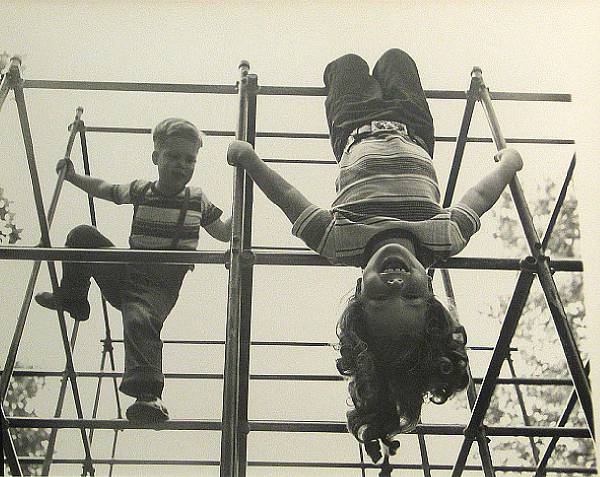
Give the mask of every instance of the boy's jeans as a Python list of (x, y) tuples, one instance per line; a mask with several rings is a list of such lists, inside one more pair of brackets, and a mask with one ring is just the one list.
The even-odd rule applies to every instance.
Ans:
[(425, 144), (427, 152), (433, 157), (434, 135), (432, 118), (419, 77), (417, 68), (411, 57), (400, 49), (390, 49), (380, 58), (373, 69), (373, 75), (369, 74), (368, 64), (359, 56), (352, 54), (344, 55), (327, 65), (323, 77), (328, 94), (325, 103), (326, 112), (332, 147), (337, 161), (339, 162), (349, 136), (354, 129), (377, 119), (384, 119), (401, 122), (407, 126), (409, 135), (420, 137)]
[[(120, 390), (129, 396), (139, 397), (142, 393), (161, 397), (164, 384), (164, 377), (162, 373), (162, 344), (160, 334), (164, 321), (176, 302), (185, 273), (190, 269), (186, 266), (181, 266), (158, 264), (128, 264), (64, 262), (61, 290), (65, 300), (76, 301), (86, 300), (90, 285), (90, 278), (94, 278), (108, 302), (122, 312), (125, 355), (125, 368)], [(112, 243), (95, 228), (88, 225), (79, 225), (67, 235), (66, 246), (74, 248), (98, 248), (113, 247)]]

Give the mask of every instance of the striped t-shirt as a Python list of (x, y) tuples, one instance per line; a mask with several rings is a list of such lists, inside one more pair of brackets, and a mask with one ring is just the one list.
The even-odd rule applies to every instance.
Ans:
[(413, 142), (410, 137), (402, 133), (386, 133), (366, 138), (352, 146), (341, 156), (339, 177), (336, 182), (337, 196), (330, 210), (311, 206), (304, 210), (293, 225), (292, 233), (303, 240), (309, 247), (333, 263), (365, 266), (372, 246), (380, 238), (395, 236), (411, 237), (416, 241), (417, 257), (424, 266), (428, 266), (438, 259), (444, 259), (460, 252), (480, 226), (479, 216), (470, 208), (460, 203), (444, 210), (439, 205), (440, 193), (432, 160), (425, 150)]
[(193, 250), (197, 248), (200, 228), (209, 225), (221, 216), (222, 210), (213, 205), (200, 188), (196, 187), (189, 187), (190, 193), (187, 210), (180, 234), (177, 234), (180, 212), (184, 203), (185, 189), (174, 196), (165, 196), (156, 189), (156, 183), (145, 180), (136, 180), (130, 183), (114, 185), (112, 189), (112, 201), (117, 204), (134, 204), (135, 208), (129, 240), (130, 247), (134, 249), (171, 249), (174, 237), (180, 235), (175, 249)]

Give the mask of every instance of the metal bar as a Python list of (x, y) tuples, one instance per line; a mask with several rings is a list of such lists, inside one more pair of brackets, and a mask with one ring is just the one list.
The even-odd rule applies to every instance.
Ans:
[(475, 103), (477, 99), (477, 92), (478, 84), (472, 77), (469, 89), (467, 93), (465, 108), (456, 144), (453, 160), (451, 167), (445, 194), (442, 207), (446, 208), (450, 206), (455, 189), (467, 139), (469, 129), (474, 109)]
[[(116, 370), (113, 348), (111, 338), (110, 322), (109, 321), (107, 303), (105, 298), (102, 294), (101, 299), (101, 303), (105, 332), (105, 340), (103, 340), (103, 349), (100, 367), (103, 371), (106, 363), (106, 356), (108, 355), (112, 372)], [(91, 172), (85, 130), (85, 124), (80, 120), (79, 129), (79, 133), (81, 145), (82, 159), (85, 174), (90, 176)], [(99, 406), (99, 400), (101, 391), (102, 377), (99, 377), (94, 401), (92, 414), (92, 418), (96, 418)], [(113, 377), (112, 381), (117, 409), (117, 418), (122, 418), (122, 412), (117, 380)], [(88, 203), (90, 214), (90, 220), (92, 225), (97, 226), (97, 221), (93, 196), (88, 194)], [(112, 456), (114, 457), (116, 450), (117, 437), (118, 431), (115, 430), (113, 441)], [(93, 438), (93, 430), (90, 430), (89, 436), (91, 445)], [(111, 464), (109, 474), (112, 474), (113, 467)]]
[[(241, 290), (240, 305), (241, 321), (240, 319), (239, 364), (238, 370), (239, 376), (239, 396), (238, 411), (239, 421), (237, 453), (238, 468), (237, 475), (241, 477), (246, 477), (247, 455), (248, 411), (250, 369), (251, 324), (253, 289), (253, 269), (252, 262), (244, 260), (241, 264)], [(247, 74), (246, 101), (247, 106), (246, 115), (245, 130), (239, 132), (245, 140), (254, 146), (256, 138), (256, 126), (258, 79), (255, 74)], [(251, 254), (252, 238), (253, 192), (253, 182), (249, 174), (244, 174), (243, 225), (242, 249), (244, 255)]]
[[(547, 445), (542, 456), (537, 465), (536, 472), (534, 477), (545, 477), (546, 472), (548, 472), (547, 464), (558, 442), (558, 437), (553, 437)], [(574, 388), (571, 392), (566, 405), (560, 418), (557, 424), (557, 427), (561, 427), (565, 426), (574, 408), (577, 401), (577, 396), (576, 391)], [(585, 369), (586, 373), (589, 373), (590, 365), (588, 361), (585, 365)]]
[[(83, 113), (83, 108), (77, 107), (74, 121), (69, 128), (69, 134), (64, 158), (70, 160), (70, 158), (76, 134), (78, 133), (81, 122), (81, 116)], [(56, 211), (66, 172), (66, 169), (60, 171), (51, 202), (48, 213), (49, 221), (52, 221)], [(46, 458), (42, 470), (42, 475), (49, 475), (58, 431), (57, 429), (52, 429), (50, 434), (46, 451)], [(63, 378), (60, 385), (54, 417), (60, 417), (61, 415), (68, 383), (68, 377), (69, 369), (66, 367), (63, 373)], [(75, 322), (72, 330), (72, 334), (69, 343), (70, 351), (74, 350), (78, 331), (79, 323)]]
[[(171, 420), (163, 423), (145, 424), (122, 420), (49, 418), (29, 417), (7, 417), (9, 426), (15, 428), (60, 428), (83, 429), (87, 428), (104, 429), (144, 429), (177, 430), (209, 430), (216, 431), (221, 430), (221, 421), (205, 420)], [(309, 433), (347, 433), (346, 423), (326, 421), (248, 421), (250, 432), (286, 432)], [(525, 437), (530, 436), (551, 437), (558, 436), (563, 437), (588, 438), (592, 435), (586, 427), (551, 427), (533, 426), (529, 427), (521, 426), (487, 426), (486, 431), (489, 436), (502, 436)], [(455, 424), (419, 424), (410, 434), (463, 436), (464, 426)]]
[[(2, 246), (0, 250), (0, 260), (44, 260), (97, 263), (102, 262), (110, 262), (121, 263), (125, 262), (138, 263), (142, 262), (184, 264), (224, 264), (226, 260), (224, 251), (216, 251), (134, 250), (130, 249), (92, 249), (57, 247), (50, 248), (44, 247)], [(255, 265), (298, 265), (339, 266), (332, 265), (325, 259), (313, 252), (284, 252), (280, 250), (257, 250), (252, 252)], [(432, 268), (459, 269), (496, 270), (519, 270), (523, 268), (521, 259), (474, 257), (452, 257), (443, 262), (437, 264)], [(550, 265), (554, 271), (573, 272), (583, 272), (583, 264), (581, 260), (566, 259), (550, 260)]]
[(520, 272), (512, 298), (509, 304), (489, 366), (475, 403), (469, 423), (465, 429), (465, 437), (452, 473), (452, 477), (458, 477), (462, 474), (472, 443), (489, 407), (494, 388), (509, 346), (515, 331), (534, 278), (533, 274), (529, 272)]
[[(527, 426), (531, 425), (524, 398), (523, 394), (520, 387), (518, 383), (515, 383), (514, 386), (517, 395), (517, 399), (522, 415), (524, 424)], [(539, 460), (539, 451), (533, 438), (534, 437), (529, 437), (529, 440), (532, 451), (532, 455), (534, 460), (533, 464), (537, 464)], [(506, 360), (508, 364), (511, 375), (513, 378), (516, 377), (516, 373), (514, 363), (510, 354), (508, 352)]]
[[(8, 95), (11, 86), (10, 84), (11, 76), (7, 73), (3, 75), (0, 84), (0, 111)], [(12, 64), (12, 60), (11, 58), (11, 62)]]
[[(60, 171), (54, 195), (48, 210), (48, 221), (45, 214), (39, 178), (36, 165), (33, 144), (21, 82), (15, 82), (14, 91), (30, 174), (34, 193), (34, 197), (41, 231), (41, 244), (47, 247), (51, 247), (49, 229), (57, 204), (66, 169)], [(82, 419), (83, 415), (80, 398), (75, 376), (73, 374), (74, 368), (65, 319), (63, 311), (59, 305), (57, 313), (66, 360), (66, 366), (70, 374), (71, 387), (78, 416)], [(55, 267), (53, 262), (47, 263), (53, 291), (57, 292), (59, 286)], [(91, 457), (86, 431), (82, 428), (81, 435), (86, 457), (89, 461)], [(18, 66), (11, 69), (16, 78), (21, 78)], [(69, 153), (69, 145), (66, 149)]]
[[(250, 374), (250, 379), (260, 381), (299, 381), (322, 382), (333, 382), (342, 381), (344, 377), (337, 375), (299, 374)], [(505, 378), (500, 377), (496, 379), (496, 385), (527, 385), (572, 386), (572, 381), (568, 379), (554, 378), (525, 378), (527, 377)], [(172, 373), (166, 372), (164, 375), (166, 379), (196, 379), (217, 380), (223, 378), (223, 374), (217, 373)], [(60, 377), (65, 373), (61, 371), (17, 369), (13, 373), (14, 376), (46, 377)], [(77, 371), (73, 374), (79, 378), (121, 378), (124, 373), (113, 371)], [(485, 378), (476, 377), (471, 380), (476, 384), (481, 384)]]
[[(266, 467), (315, 468), (354, 469), (364, 467), (370, 469), (378, 469), (379, 465), (347, 462), (313, 462), (291, 461), (248, 461), (248, 467)], [(217, 460), (186, 460), (182, 459), (152, 460), (130, 459), (94, 459), (94, 463), (100, 465), (114, 464), (119, 465), (152, 465), (217, 466), (221, 463)], [(587, 475), (597, 474), (597, 469), (586, 467), (549, 467), (547, 471), (558, 473), (579, 473)], [(503, 472), (531, 472), (536, 469), (531, 466), (499, 465), (494, 469)], [(391, 464), (392, 469), (413, 470), (418, 470), (422, 467), (418, 464), (405, 463), (403, 464)], [(80, 464), (82, 459), (56, 458), (55, 464)], [(430, 464), (432, 470), (449, 470), (453, 467), (448, 464)], [(36, 464), (41, 460), (35, 457), (22, 457), (22, 461), (29, 464)], [(471, 471), (483, 470), (480, 465), (467, 465), (464, 470)]]
[[(313, 139), (329, 139), (328, 133), (296, 132), (262, 131), (256, 133), (256, 137), (261, 138)], [(506, 143), (523, 144), (560, 145), (571, 145), (575, 143), (574, 139), (562, 138), (507, 138)], [(150, 134), (153, 130), (149, 128), (110, 127), (96, 126), (89, 126), (85, 129), (89, 132), (106, 133), (141, 134)], [(225, 130), (202, 130), (207, 136), (220, 137), (232, 137), (236, 135), (235, 131)], [(492, 143), (494, 138), (482, 137), (465, 137), (464, 142), (481, 143)], [(436, 136), (434, 141), (454, 143), (460, 139), (453, 136)], [(320, 162), (315, 160), (310, 162), (325, 164), (335, 164), (335, 161)]]
[[(543, 254), (542, 247), (517, 175), (515, 176), (509, 185), (530, 250), (536, 260), (538, 277), (546, 298), (565, 356), (570, 374), (573, 381), (591, 433), (594, 434), (593, 412), (590, 385), (583, 368), (583, 363), (574, 337), (570, 327), (546, 258)], [(497, 149), (503, 149), (506, 145), (488, 91), (484, 83), (479, 69), (474, 69), (473, 74), (480, 83), (480, 98), (490, 126)]]
[[(302, 347), (334, 347), (336, 344), (323, 342), (302, 342), (280, 341), (252, 341), (251, 346), (279, 346)], [(200, 345), (224, 345), (224, 340), (179, 340), (173, 339), (171, 340), (164, 340), (162, 344), (177, 344)], [(490, 346), (467, 346), (467, 349), (481, 351), (493, 351), (494, 347)], [(122, 343), (123, 339), (113, 339), (111, 343)], [(565, 379), (559, 382), (566, 384), (571, 384), (571, 381)], [(518, 351), (518, 348), (511, 347), (510, 351)]]
[(576, 154), (574, 153), (573, 155), (559, 194), (545, 233), (542, 240), (542, 250), (546, 250), (550, 238), (566, 197), (568, 187), (573, 175), (576, 163)]
[[(239, 446), (240, 422), (240, 381), (240, 360), (242, 333), (240, 329), (243, 318), (242, 313), (242, 299), (243, 293), (242, 274), (243, 270), (242, 259), (244, 251), (244, 215), (245, 211), (244, 202), (245, 197), (246, 173), (242, 168), (236, 167), (234, 171), (234, 180), (232, 205), (232, 235), (231, 239), (227, 310), (226, 337), (223, 394), (222, 428), (221, 447), (221, 460), (220, 473), (221, 477), (239, 477), (240, 465)], [(240, 78), (238, 82), (239, 96), (239, 112), (236, 138), (244, 141), (247, 130), (248, 118), (248, 83), (249, 63), (242, 61), (240, 65)]]
[(0, 438), (1, 442), (0, 449), (2, 456), (1, 468), (4, 476), (4, 467), (5, 459), (8, 464), (10, 471), (13, 476), (22, 476), (23, 474), (20, 464), (9, 429), (7, 421), (1, 403), (0, 405)]
[[(483, 429), (479, 429), (476, 434), (476, 438), (478, 445), (483, 470), (486, 477), (495, 477), (491, 455), (488, 444), (488, 439)], [(442, 279), (449, 306), (449, 311), (456, 321), (459, 322), (458, 311), (454, 292), (449, 270), (442, 270)], [(467, 399), (470, 410), (472, 411), (476, 400), (476, 393), (475, 384), (471, 374), (471, 369), (469, 363), (467, 363), (467, 370), (469, 378), (469, 382), (467, 388)]]
[[(55, 408), (54, 417), (57, 418), (61, 417), (63, 407), (68, 383), (69, 374), (69, 370), (65, 368), (64, 370), (60, 372), (61, 380), (57, 401)], [(58, 429), (53, 428), (50, 433), (47, 446), (44, 463), (42, 470), (42, 475), (49, 475), (57, 437)], [(79, 327), (79, 322), (75, 321), (73, 326), (71, 336), (69, 343), (70, 349), (73, 350), (75, 346)]]
[(236, 87), (229, 85), (207, 85), (180, 83), (182, 84), (159, 83), (110, 82), (106, 81), (101, 82), (97, 81), (71, 81), (43, 80), (27, 79), (23, 87), (29, 89), (81, 90), (94, 91), (116, 91), (139, 92), (160, 92), (183, 93), (237, 94)]
[[(141, 92), (166, 92), (189, 93), (237, 94), (237, 87), (229, 85), (217, 85), (154, 83), (113, 82), (80, 81), (40, 80), (30, 79), (25, 81), (24, 88), (37, 89), (99, 90)], [(498, 100), (571, 102), (571, 95), (559, 93), (527, 93), (495, 92), (491, 98)], [(318, 96), (326, 96), (326, 91), (324, 87), (316, 87), (262, 86), (259, 92), (260, 95)], [(465, 99), (465, 93), (461, 91), (443, 90), (425, 90), (426, 97), (432, 99)]]

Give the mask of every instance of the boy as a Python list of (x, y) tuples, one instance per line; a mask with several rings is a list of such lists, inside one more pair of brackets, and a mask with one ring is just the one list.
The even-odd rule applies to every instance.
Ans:
[(338, 371), (350, 379), (349, 390), (355, 408), (347, 413), (349, 430), (362, 442), (387, 441), (396, 432), (407, 432), (417, 424), (425, 397), (440, 405), (468, 384), (465, 331), (434, 296), (426, 267), (460, 252), (480, 226), (479, 218), (496, 202), (503, 190), (523, 164), (518, 152), (509, 148), (498, 152), (496, 168), (471, 188), (455, 206), (445, 209), (440, 208), (440, 192), (432, 160), (434, 141), (433, 122), (415, 63), (403, 50), (391, 49), (381, 57), (370, 75), (368, 65), (361, 57), (351, 54), (340, 57), (328, 65), (324, 73), (327, 96), (325, 104), (332, 148), (339, 166), (339, 175), (336, 184), (337, 197), (330, 210), (315, 206), (260, 159), (249, 144), (237, 141), (230, 145), (227, 162), (244, 168), (269, 199), (282, 209), (293, 224), (292, 233), (331, 262), (361, 267), (363, 272), (355, 293), (339, 320), (337, 330), (340, 341)]
[[(87, 297), (90, 285), (90, 277), (94, 278), (108, 302), (122, 312), (125, 350), (125, 368), (120, 390), (137, 399), (126, 411), (127, 418), (134, 421), (159, 422), (170, 418), (161, 398), (164, 382), (162, 371), (162, 344), (160, 333), (164, 322), (176, 302), (185, 275), (194, 266), (182, 265), (134, 263), (130, 264), (92, 263), (74, 263), (64, 262), (59, 297), (45, 291), (34, 298), (43, 307), (56, 309), (59, 299), (63, 307), (74, 319), (82, 321), (89, 319), (90, 307)], [(223, 212), (212, 204), (200, 188), (187, 186), (193, 175), (199, 149), (202, 145), (201, 134), (193, 124), (183, 119), (169, 118), (160, 122), (153, 131), (154, 150), (151, 157), (158, 170), (158, 181), (137, 180), (123, 185), (111, 184), (101, 179), (75, 173), (72, 162), (63, 158), (56, 166), (57, 173), (67, 167), (65, 180), (92, 196), (119, 204), (132, 204), (134, 208), (129, 244), (132, 249), (172, 249), (195, 250), (198, 244), (199, 230), (201, 226), (213, 237), (224, 242), (230, 241), (231, 218), (223, 222), (220, 217)], [(93, 226), (81, 225), (72, 230), (67, 237), (66, 246), (76, 248), (100, 248), (114, 245)]]

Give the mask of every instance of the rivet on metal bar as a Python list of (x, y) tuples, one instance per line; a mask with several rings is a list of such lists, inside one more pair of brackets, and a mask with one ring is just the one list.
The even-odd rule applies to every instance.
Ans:
[(536, 257), (532, 256), (528, 256), (519, 261), (519, 265), (522, 271), (523, 270), (524, 271), (537, 272), (538, 266), (538, 261)]
[(252, 251), (248, 250), (246, 250), (241, 253), (240, 258), (241, 264), (244, 266), (252, 266), (255, 262), (255, 255)]

